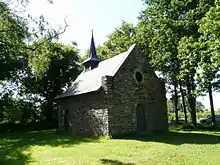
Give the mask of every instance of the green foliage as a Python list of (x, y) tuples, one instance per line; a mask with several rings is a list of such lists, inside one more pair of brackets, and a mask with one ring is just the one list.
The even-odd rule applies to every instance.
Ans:
[(199, 26), (199, 32), (202, 34), (199, 39), (197, 43), (199, 45), (200, 51), (199, 51), (201, 58), (199, 64), (201, 71), (199, 76), (200, 76), (202, 87), (206, 87), (210, 84), (207, 83), (210, 82), (216, 77), (216, 75), (220, 68), (220, 50), (219, 52), (220, 39), (219, 41), (220, 34), (218, 29), (220, 28), (220, 18), (219, 13), (220, 15), (219, 9), (219, 5), (217, 1), (216, 2), (215, 6), (211, 7), (209, 11), (206, 14), (201, 20), (197, 22)]
[[(54, 101), (55, 97), (62, 93), (64, 89), (70, 85), (71, 81), (73, 81), (79, 73), (80, 70), (78, 61), (79, 61), (78, 51), (75, 47), (69, 46), (65, 46), (60, 43), (55, 43), (48, 41), (38, 48), (34, 54), (30, 54), (28, 58), (31, 59), (30, 64), (32, 68), (26, 67), (19, 78), (20, 87), (16, 89), (21, 100), (16, 100), (12, 98), (12, 95), (8, 95), (9, 91), (6, 90), (6, 94), (1, 97), (1, 101), (2, 103), (0, 107), (1, 110), (2, 122), (13, 123), (17, 122), (23, 124), (39, 121), (46, 119), (49, 121), (53, 121), (56, 120), (56, 105)], [(47, 66), (40, 67), (42, 66), (41, 62), (42, 63)], [(9, 88), (9, 86), (5, 86), (5, 88)]]
[[(196, 103), (196, 107), (197, 109), (195, 110), (200, 111), (205, 111), (205, 107), (202, 102), (201, 102), (197, 100)], [(167, 103), (167, 109), (170, 111), (175, 111), (174, 105), (174, 101), (172, 100), (168, 100)], [(178, 110), (183, 112), (183, 108), (182, 101), (181, 99), (178, 99)], [(190, 107), (187, 101), (186, 104), (186, 110), (189, 111), (190, 111)]]
[[(202, 111), (197, 111), (197, 120), (199, 120), (203, 118), (207, 118), (207, 116), (210, 116), (211, 112), (210, 114), (210, 110), (204, 110)], [(168, 120), (171, 121), (175, 119), (175, 115), (174, 111), (172, 111), (168, 110)], [(184, 113), (181, 111), (179, 111), (178, 116), (179, 114), (179, 119), (184, 120)], [(187, 113), (188, 119), (190, 119), (190, 115), (191, 115), (189, 111)], [(216, 110), (216, 114), (219, 114), (220, 113), (219, 109), (217, 112)], [(192, 122), (190, 121), (192, 120), (188, 121), (188, 122)]]
[[(196, 106), (202, 107), (196, 101), (196, 97), (211, 88), (209, 84), (213, 79), (219, 69), (217, 66), (220, 58), (212, 53), (211, 50), (207, 51), (206, 48), (210, 45), (211, 49), (216, 48), (218, 51), (218, 40), (212, 39), (216, 35), (211, 34), (218, 31), (218, 10), (213, 8), (215, 3), (215, 0), (203, 0), (199, 1), (195, 0), (187, 0), (181, 1), (171, 0), (167, 1), (149, 0), (145, 0), (146, 8), (140, 13), (139, 20), (137, 27), (131, 25), (124, 22), (110, 34), (108, 39), (103, 46), (98, 47), (98, 54), (104, 59), (108, 58), (126, 50), (133, 42), (137, 42), (141, 50), (155, 70), (160, 71), (168, 86), (175, 86), (172, 91), (177, 103), (178, 92), (177, 88), (181, 82), (182, 88), (186, 89), (186, 96), (188, 103), (188, 108), (192, 112), (192, 117), (195, 124), (196, 124)], [(218, 87), (218, 81), (216, 81), (215, 86)], [(213, 20), (216, 25), (212, 26)], [(210, 39), (210, 43), (205, 41)], [(211, 25), (213, 28), (208, 29)], [(210, 21), (205, 20), (210, 18)], [(205, 38), (205, 33), (208, 33)]]
[(28, 31), (26, 21), (18, 16), (13, 14), (6, 4), (2, 2), (0, 2), (0, 14), (1, 12), (0, 21), (0, 63), (1, 67), (0, 74), (0, 80), (5, 80), (3, 79), (9, 78), (13, 76), (17, 70), (22, 68), (25, 61), (25, 58), (22, 56), (26, 54), (23, 49), (25, 45), (24, 40), (29, 37), (28, 36)]
[[(201, 59), (201, 49), (204, 49), (198, 41), (201, 35), (198, 23), (206, 14), (214, 4), (214, 0), (203, 0), (199, 1), (195, 0), (187, 0), (181, 1), (171, 0), (167, 1), (149, 0), (145, 0), (146, 7), (139, 16), (139, 22), (137, 31), (140, 38), (140, 45), (145, 43), (145, 47), (141, 46), (144, 52), (148, 53), (148, 58), (154, 68), (162, 73), (167, 83), (174, 86), (175, 97), (177, 98), (176, 87), (177, 89), (179, 83), (187, 89), (187, 99), (191, 110), (194, 123), (196, 124), (196, 96), (202, 92), (197, 90), (197, 86), (201, 79), (199, 75), (200, 73), (204, 72), (208, 75), (213, 75), (210, 71), (216, 70), (212, 67), (205, 67), (208, 69), (204, 69), (205, 63)], [(206, 76), (203, 82), (206, 82), (208, 76)], [(211, 76), (212, 81), (213, 76)]]
[[(164, 74), (168, 74), (168, 77), (177, 75), (179, 72), (179, 66), (182, 66), (181, 70), (185, 70), (185, 72), (191, 72), (188, 67), (188, 65), (184, 64), (188, 62), (189, 58), (184, 57), (185, 61), (183, 61), (183, 65), (178, 63), (182, 62), (183, 58), (179, 59), (178, 56), (180, 48), (187, 52), (181, 53), (189, 57), (194, 58), (190, 56), (191, 50), (184, 49), (188, 45), (183, 44), (184, 48), (178, 47), (180, 41), (180, 45), (182, 45), (181, 42), (188, 43), (187, 38), (191, 36), (198, 37), (198, 26), (196, 23), (196, 21), (201, 19), (209, 9), (209, 8), (214, 2), (205, 0), (199, 1), (194, 0), (178, 1), (174, 0), (166, 1), (162, 1), (152, 0), (150, 1), (145, 1), (148, 5), (146, 9), (142, 11), (142, 13), (139, 18), (139, 30), (141, 34), (146, 37), (141, 39), (144, 40), (140, 42), (142, 43), (144, 42), (149, 43), (149, 54), (151, 61), (152, 65), (158, 70), (162, 71)], [(153, 31), (146, 33), (151, 35), (144, 35), (146, 29)], [(191, 61), (189, 63), (193, 65)]]
[[(54, 66), (51, 66), (52, 62), (56, 65), (60, 65), (60, 66), (62, 70), (56, 72), (63, 72), (66, 68), (68, 72), (76, 66), (73, 65), (77, 65), (78, 68), (78, 64), (73, 64), (78, 62), (79, 61), (78, 50), (75, 46), (75, 45), (70, 46), (70, 45), (65, 46), (60, 43), (55, 43), (49, 40), (45, 42), (38, 48), (35, 51), (30, 53), (28, 58), (29, 62), (29, 66), (33, 69), (33, 74), (40, 78), (40, 77), (45, 75), (48, 70), (52, 68), (49, 68)], [(43, 41), (39, 40), (32, 46), (34, 47)], [(65, 73), (61, 73), (59, 74), (63, 74)], [(56, 64), (59, 63), (60, 61), (60, 64)]]
[[(65, 46), (59, 43), (55, 43), (47, 41), (34, 53), (36, 54), (31, 54), (29, 58), (30, 66), (34, 69), (27, 72), (28, 76), (23, 80), (24, 89), (25, 93), (30, 93), (39, 95), (40, 97), (44, 99), (42, 106), (44, 115), (47, 119), (55, 117), (57, 113), (52, 113), (55, 111), (54, 102), (55, 97), (61, 94), (66, 87), (74, 80), (79, 73), (79, 60), (78, 51), (75, 47), (69, 46)], [(37, 77), (34, 75), (40, 75)]]
[(40, 116), (40, 112), (35, 109), (37, 109), (35, 105), (33, 103), (25, 101), (21, 99), (20, 100), (11, 98), (10, 96), (6, 95), (4, 95), (0, 100), (0, 120), (0, 124), (8, 123), (15, 124), (27, 124), (33, 122), (35, 122), (41, 118)]
[[(27, 0), (17, 1), (2, 0), (0, 3), (0, 63), (1, 67), (0, 72), (0, 93), (0, 122), (25, 124), (42, 120), (46, 118), (51, 120), (57, 114), (52, 112), (57, 108), (54, 102), (55, 97), (62, 93), (63, 90), (75, 79), (79, 72), (79, 64), (78, 49), (76, 48), (76, 44), (69, 46), (65, 46), (59, 43), (51, 42), (58, 39), (61, 33), (65, 32), (67, 26), (66, 21), (63, 29), (54, 30), (42, 16), (38, 18), (34, 18), (30, 15), (26, 16), (25, 9), (28, 2)], [(24, 10), (18, 11), (14, 7), (15, 3)], [(16, 94), (16, 100), (14, 95), (14, 94)]]
[(103, 46), (101, 46), (97, 47), (97, 53), (100, 58), (105, 59), (106, 59), (119, 54), (128, 50), (128, 49), (135, 41), (135, 27), (131, 24), (127, 23), (124, 21), (122, 21), (121, 25), (115, 29), (112, 33), (108, 35), (108, 38), (106, 42), (104, 42)]
[[(39, 18), (33, 18), (29, 13), (26, 18), (25, 8), (28, 3), (28, 0), (16, 1), (10, 1), (4, 0), (0, 2), (0, 14), (1, 12), (0, 23), (0, 64), (2, 68), (0, 72), (0, 80), (10, 79), (10, 78), (15, 76), (20, 70), (25, 68), (29, 59), (27, 54), (39, 54), (39, 48), (44, 45), (44, 42), (51, 41), (59, 38), (59, 34), (65, 32), (67, 25), (65, 21), (65, 27), (57, 30), (54, 30), (44, 18), (44, 16), (40, 16)], [(43, 68), (45, 71), (47, 67), (46, 61), (43, 61), (39, 70), (36, 72), (42, 72)], [(24, 10), (18, 11), (11, 6), (15, 5), (15, 3)]]

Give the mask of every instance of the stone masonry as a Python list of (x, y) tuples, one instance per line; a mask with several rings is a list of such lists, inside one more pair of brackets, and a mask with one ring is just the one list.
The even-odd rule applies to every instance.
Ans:
[[(90, 136), (90, 135), (107, 136), (112, 137), (123, 134), (135, 132), (142, 133), (152, 133), (166, 131), (168, 127), (167, 122), (166, 100), (165, 85), (160, 79), (159, 80), (153, 70), (150, 68), (146, 58), (142, 56), (137, 46), (136, 45), (114, 76), (102, 76), (102, 86), (99, 90), (79, 95), (66, 97), (59, 100), (60, 107), (59, 116), (59, 126), (61, 130), (66, 130), (75, 135)], [(140, 112), (145, 115), (138, 115), (137, 107), (141, 107)], [(139, 129), (139, 125), (142, 125)]]
[(103, 91), (97, 91), (99, 92), (94, 92), (67, 98), (62, 100), (60, 100), (60, 107), (59, 120), (59, 126), (61, 130), (65, 130), (65, 124), (64, 119), (65, 111), (68, 110), (68, 119), (69, 129), (68, 131), (75, 135), (84, 136), (96, 135), (107, 136), (109, 135), (108, 128), (108, 112), (107, 107), (104, 103), (104, 95)]
[[(110, 97), (111, 107), (109, 107), (109, 131), (112, 136), (116, 136), (121, 134), (125, 134), (131, 132), (137, 132), (136, 106), (139, 104), (143, 104), (145, 108), (146, 122), (146, 129), (145, 133), (153, 133), (159, 131), (167, 131), (167, 120), (166, 103), (165, 88), (163, 82), (157, 78), (153, 70), (149, 66), (147, 62), (136, 47), (131, 53), (116, 74), (112, 82), (112, 93), (109, 94), (113, 95)], [(141, 72), (143, 75), (143, 80), (139, 83), (135, 78), (135, 72)]]

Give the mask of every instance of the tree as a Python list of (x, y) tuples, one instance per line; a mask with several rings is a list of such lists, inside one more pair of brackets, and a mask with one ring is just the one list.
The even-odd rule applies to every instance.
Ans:
[[(43, 114), (47, 121), (56, 121), (56, 112), (54, 111), (56, 108), (54, 100), (58, 95), (62, 93), (65, 88), (74, 80), (79, 73), (79, 60), (78, 51), (75, 46), (65, 46), (59, 43), (54, 43), (50, 41), (47, 41), (40, 47), (36, 50), (34, 54), (30, 54), (29, 57), (32, 68), (28, 69), (26, 79), (25, 77), (23, 81), (24, 89), (24, 93), (29, 93), (39, 95), (42, 100), (43, 98), (42, 104), (42, 108)], [(40, 72), (41, 76), (36, 78), (34, 72)], [(37, 44), (39, 43), (34, 43)]]
[(218, 88), (217, 82), (213, 83), (213, 80), (218, 76), (218, 72), (220, 68), (220, 60), (219, 49), (220, 39), (219, 41), (220, 34), (218, 29), (220, 28), (219, 21), (220, 18), (219, 13), (220, 15), (219, 6), (219, 1), (215, 1), (215, 5), (206, 13), (205, 17), (199, 21), (198, 20), (199, 28), (199, 32), (202, 34), (197, 43), (199, 44), (200, 48), (200, 50), (201, 60), (199, 64), (201, 71), (199, 77), (200, 75), (201, 85), (202, 91), (207, 90), (209, 94), (210, 101), (210, 105), (212, 118), (212, 121), (215, 125), (215, 114), (213, 100), (212, 93), (213, 85), (216, 90), (216, 86)]
[(35, 109), (37, 108), (35, 104), (31, 103), (31, 102), (20, 99), (21, 98), (16, 99), (7, 94), (2, 97), (1, 96), (0, 103), (1, 103), (0, 106), (1, 109), (0, 114), (0, 123), (9, 123), (13, 124), (18, 123), (23, 125), (28, 124), (32, 122), (35, 122), (40, 119), (40, 116), (37, 110)]
[[(168, 109), (170, 111), (175, 112), (175, 106), (173, 101), (172, 98), (167, 101)], [(197, 112), (201, 111), (205, 111), (205, 107), (202, 102), (198, 101), (196, 101), (196, 105), (197, 109), (196, 110)], [(184, 111), (182, 104), (183, 103), (181, 98), (180, 100), (179, 98), (178, 103), (178, 110), (180, 111)], [(190, 111), (190, 107), (188, 103), (186, 103), (186, 109), (189, 113)]]
[(185, 120), (186, 124), (188, 121), (187, 112), (186, 105), (185, 96), (186, 94), (184, 89), (183, 91), (182, 85), (182, 81), (179, 81), (179, 84), (181, 96), (182, 101), (183, 109)]
[(205, 110), (205, 106), (201, 103), (203, 102), (197, 101), (196, 102), (197, 111), (204, 111)]
[(1, 67), (0, 74), (0, 80), (4, 80), (13, 76), (17, 70), (22, 68), (25, 61), (25, 59), (24, 55), (26, 54), (23, 48), (25, 45), (25, 39), (29, 37), (28, 36), (27, 23), (21, 18), (16, 15), (13, 14), (5, 3), (1, 2), (0, 3), (0, 11), (1, 15), (0, 20), (0, 63)]
[[(37, 48), (41, 46), (45, 42), (49, 40), (52, 41), (59, 39), (59, 35), (65, 32), (68, 26), (65, 20), (64, 21), (65, 25), (56, 30), (52, 28), (42, 15), (38, 18), (34, 18), (29, 14), (25, 17), (25, 8), (29, 1), (27, 0), (18, 1), (14, 0), (4, 0), (0, 2), (0, 11), (1, 15), (0, 20), (0, 62), (1, 66), (3, 66), (0, 72), (0, 81), (5, 79), (10, 78), (16, 74), (16, 72), (25, 67), (27, 63), (27, 53), (34, 53)], [(13, 4), (17, 2), (18, 8), (21, 8), (21, 10), (16, 10), (13, 5)], [(37, 44), (32, 44), (39, 40), (42, 40)], [(52, 1), (50, 0), (47, 2), (52, 3)]]
[[(213, 2), (214, 1), (204, 0), (200, 1), (192, 0), (179, 1), (173, 0), (164, 1), (152, 0), (144, 0), (147, 5), (146, 10), (143, 10), (139, 18), (139, 23), (138, 30), (141, 34), (145, 33), (146, 29), (152, 31), (145, 34), (151, 34), (149, 35), (143, 35), (146, 37), (142, 37), (141, 43), (148, 43), (149, 45), (146, 50), (149, 54), (149, 58), (151, 62), (155, 69), (161, 71), (166, 79), (171, 82), (174, 87), (174, 92), (176, 103), (175, 105), (178, 105), (177, 92), (177, 88), (181, 80), (184, 82), (180, 84), (186, 84), (187, 88), (187, 97), (192, 111), (192, 122), (196, 127), (196, 96), (194, 92), (196, 88), (196, 83), (195, 79), (196, 69), (197, 65), (189, 71), (189, 68), (186, 67), (188, 62), (186, 56), (189, 57), (189, 51), (185, 53), (185, 45), (188, 38), (192, 36), (192, 38), (198, 38), (199, 35), (198, 30), (198, 26), (196, 23), (196, 21), (201, 19), (209, 9)], [(176, 120), (178, 120), (178, 115), (176, 115)], [(177, 106), (176, 107), (176, 112), (178, 112)]]
[[(178, 122), (178, 95), (177, 90), (178, 84), (177, 80), (178, 70), (177, 47), (178, 42), (180, 35), (176, 29), (181, 28), (173, 20), (176, 14), (171, 9), (171, 1), (151, 1), (144, 1), (148, 6), (142, 13), (139, 18), (139, 33), (144, 34), (145, 29), (151, 30), (152, 32), (149, 37), (145, 35), (145, 38), (142, 38), (141, 44), (145, 42), (149, 44), (148, 50), (144, 51), (149, 53), (149, 58), (153, 67), (162, 73), (166, 79), (166, 82), (170, 82), (174, 87), (174, 96), (176, 116), (176, 122)], [(148, 34), (150, 33), (145, 33)], [(150, 37), (150, 41), (149, 40)]]
[[(74, 47), (74, 51), (67, 47), (61, 46), (57, 48), (54, 45), (53, 47), (57, 52), (63, 55), (56, 56), (51, 53), (49, 47), (53, 41), (58, 39), (60, 34), (64, 33), (68, 25), (64, 19), (65, 25), (64, 27), (56, 30), (52, 28), (44, 18), (45, 17), (33, 18), (30, 14), (26, 17), (24, 12), (28, 1), (26, 0), (18, 1), (4, 0), (0, 2), (0, 11), (1, 15), (0, 20), (0, 63), (1, 67), (0, 74), (0, 83), (6, 84), (10, 84), (12, 85), (4, 85), (0, 87), (5, 89), (0, 89), (7, 92), (11, 86), (16, 86), (15, 93), (22, 92), (21, 100), (14, 100), (13, 98), (13, 94), (7, 93), (3, 95), (1, 93), (1, 98), (3, 102), (9, 100), (10, 104), (6, 105), (17, 105), (17, 101), (19, 102), (19, 105), (29, 105), (23, 102), (23, 98), (26, 94), (26, 101), (35, 100), (32, 95), (37, 93), (37, 89), (40, 94), (40, 97), (46, 97), (46, 94), (42, 95), (42, 89), (44, 86), (39, 85), (51, 85), (51, 88), (56, 88), (54, 92), (58, 94), (60, 92), (57, 88), (61, 87), (69, 81), (75, 76), (74, 71), (78, 71), (77, 62), (79, 57), (76, 57), (77, 51)], [(60, 81), (52, 80), (52, 75), (59, 77), (64, 78)], [(16, 1), (18, 3), (19, 9), (22, 8), (19, 12), (13, 5)], [(46, 91), (53, 98), (53, 91)], [(25, 84), (24, 80), (32, 84), (33, 86)], [(25, 92), (20, 89), (25, 87), (22, 85), (26, 85)], [(74, 56), (66, 55), (68, 52)], [(6, 94), (11, 94), (6, 97), (5, 98)], [(53, 68), (53, 72), (49, 69)], [(59, 76), (57, 72), (61, 73)], [(74, 75), (67, 75), (72, 73)], [(52, 1), (48, 2), (52, 4)], [(67, 71), (64, 74), (63, 71)], [(53, 103), (50, 102), (48, 105)], [(16, 83), (16, 85), (12, 84)]]
[(122, 21), (121, 25), (115, 29), (112, 33), (108, 35), (108, 38), (106, 42), (104, 42), (103, 46), (98, 46), (97, 49), (97, 53), (100, 58), (105, 59), (106, 59), (119, 54), (128, 50), (128, 49), (135, 41), (135, 27), (131, 24), (127, 23), (124, 21)]
[[(190, 35), (192, 36), (182, 38), (182, 39), (179, 45), (179, 57), (181, 60), (182, 71), (185, 72), (190, 72), (190, 73), (194, 72), (196, 75), (196, 80), (198, 84), (196, 91), (196, 94), (194, 91), (194, 95), (204, 92), (208, 92), (210, 100), (210, 104), (212, 116), (213, 123), (215, 124), (215, 115), (214, 110), (213, 99), (212, 94), (213, 82), (219, 69), (219, 60), (218, 53), (215, 52), (216, 45), (218, 45), (218, 36), (216, 39), (213, 34), (214, 29), (218, 30), (217, 29), (216, 24), (214, 20), (217, 19), (219, 13), (215, 13), (215, 6), (213, 7), (214, 1), (210, 1), (205, 3), (205, 1), (201, 4), (205, 7), (200, 7), (200, 9), (205, 8), (202, 10), (198, 10), (198, 18), (196, 22), (198, 29), (197, 35)], [(187, 67), (189, 69), (183, 69)]]

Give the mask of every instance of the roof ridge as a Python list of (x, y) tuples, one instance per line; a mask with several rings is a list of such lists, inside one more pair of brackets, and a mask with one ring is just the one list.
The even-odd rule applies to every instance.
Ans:
[[(100, 63), (105, 62), (105, 61), (116, 57), (120, 55), (130, 51), (133, 50), (136, 45), (137, 44), (134, 44), (130, 46), (128, 50), (116, 55), (109, 58), (101, 61)], [(132, 48), (132, 49), (131, 50), (131, 48)]]
[(131, 53), (132, 51), (136, 46), (136, 44), (132, 44), (134, 45), (131, 45), (127, 51), (120, 54), (119, 55), (125, 54), (126, 53), (125, 59), (124, 57), (123, 59), (119, 65), (117, 66), (120, 66), (116, 68), (115, 71), (114, 75), (112, 76), (114, 76), (121, 67), (127, 58)]
[(66, 97), (71, 96), (88, 93), (94, 91), (96, 91), (101, 88), (102, 84), (101, 79), (102, 76), (115, 76), (115, 75), (124, 63), (125, 61), (134, 49), (136, 45), (137, 44), (133, 44), (128, 50), (122, 53), (100, 62), (98, 67), (86, 72), (82, 71), (76, 79), (72, 84), (70, 88), (69, 88), (62, 94), (61, 94), (59, 98), (63, 98)]

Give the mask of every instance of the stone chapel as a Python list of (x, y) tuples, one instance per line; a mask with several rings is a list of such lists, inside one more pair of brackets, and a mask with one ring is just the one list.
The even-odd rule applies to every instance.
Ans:
[(132, 133), (145, 133), (149, 134), (168, 130), (167, 117), (165, 83), (158, 78), (146, 59), (141, 53), (137, 45), (136, 44), (132, 45), (127, 51), (106, 60), (101, 60), (96, 54), (96, 50), (93, 35), (92, 36), (88, 59), (83, 62), (84, 68), (82, 72), (72, 84), (73, 85), (57, 98), (57, 102), (59, 103), (59, 128), (75, 135), (84, 136), (90, 136), (92, 135), (114, 137), (120, 135)]

